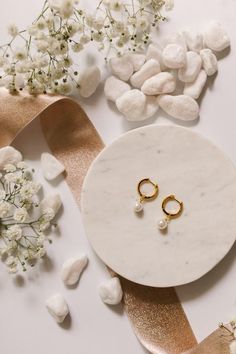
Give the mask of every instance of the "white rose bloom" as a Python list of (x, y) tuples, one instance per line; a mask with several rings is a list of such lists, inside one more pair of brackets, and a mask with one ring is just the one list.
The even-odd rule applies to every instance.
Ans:
[(0, 203), (0, 218), (4, 218), (9, 216), (12, 208), (11, 206), (8, 202), (4, 201), (3, 201), (1, 202)]
[(28, 214), (26, 209), (24, 208), (20, 208), (16, 209), (13, 218), (14, 216), (14, 220), (16, 220), (18, 222), (22, 222), (22, 223), (26, 221), (28, 217)]
[(12, 24), (8, 26), (7, 31), (8, 29), (8, 34), (14, 38), (15, 37), (18, 35), (19, 31), (16, 25), (14, 24)]
[(12, 225), (14, 226), (10, 226), (7, 231), (7, 236), (11, 241), (15, 241), (15, 240), (17, 241), (21, 239), (22, 235), (22, 230), (20, 226), (18, 225)]

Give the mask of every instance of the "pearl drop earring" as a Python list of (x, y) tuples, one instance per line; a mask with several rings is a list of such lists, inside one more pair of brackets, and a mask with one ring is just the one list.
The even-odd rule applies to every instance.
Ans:
[[(155, 199), (157, 197), (158, 193), (159, 190), (158, 185), (153, 182), (148, 178), (144, 178), (146, 179), (142, 179), (138, 184), (137, 189), (139, 195), (139, 199), (136, 202), (134, 207), (134, 211), (137, 213), (141, 212), (143, 209), (143, 203), (146, 201)], [(153, 194), (149, 195), (144, 194), (141, 190), (141, 189), (144, 184), (150, 184), (152, 185), (154, 189)]]
[[(166, 229), (171, 219), (179, 217), (182, 213), (183, 209), (183, 202), (178, 200), (174, 195), (170, 195), (163, 200), (162, 205), (162, 209), (165, 215), (163, 218), (158, 221), (158, 227), (161, 231), (162, 230)], [(166, 207), (169, 202), (170, 202), (173, 201), (177, 203), (178, 207), (179, 208), (175, 211), (170, 211), (172, 212), (167, 211)]]

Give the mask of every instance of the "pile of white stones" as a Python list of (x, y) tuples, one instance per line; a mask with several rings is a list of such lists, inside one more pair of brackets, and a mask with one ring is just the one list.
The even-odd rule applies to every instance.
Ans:
[[(134, 53), (128, 53), (121, 57), (115, 57), (110, 59), (110, 68), (113, 75), (108, 78), (105, 83), (104, 90), (106, 98), (114, 102), (121, 113), (130, 121), (139, 121), (147, 119), (151, 117), (157, 112), (160, 106), (169, 116), (186, 121), (192, 121), (199, 117), (199, 105), (197, 101), (207, 81), (207, 77), (215, 74), (218, 69), (218, 63), (216, 53), (222, 51), (230, 46), (230, 40), (226, 32), (220, 23), (212, 20), (208, 25), (203, 33), (197, 33), (187, 30), (171, 34), (164, 39), (161, 44), (150, 44), (147, 50), (146, 54)], [(181, 95), (175, 93), (177, 86), (182, 81), (183, 90)]]

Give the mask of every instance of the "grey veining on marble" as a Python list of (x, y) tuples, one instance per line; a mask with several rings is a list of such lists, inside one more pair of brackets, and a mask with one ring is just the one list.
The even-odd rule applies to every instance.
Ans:
[[(199, 278), (209, 271), (228, 253), (236, 238), (236, 169), (224, 153), (217, 147), (199, 134), (180, 127), (155, 125), (134, 130), (124, 135), (102, 151), (92, 165), (85, 179), (82, 194), (82, 214), (87, 237), (98, 256), (113, 270), (129, 280), (146, 285), (160, 287), (175, 286), (191, 282)], [(157, 227), (158, 220), (163, 216), (161, 208), (162, 199), (169, 194), (174, 194), (184, 202), (184, 211), (181, 217), (171, 221), (165, 235)], [(144, 213), (140, 216), (132, 210), (137, 197), (136, 188), (137, 184), (141, 179), (147, 177), (158, 183), (160, 190), (158, 198), (154, 201), (144, 204)]]

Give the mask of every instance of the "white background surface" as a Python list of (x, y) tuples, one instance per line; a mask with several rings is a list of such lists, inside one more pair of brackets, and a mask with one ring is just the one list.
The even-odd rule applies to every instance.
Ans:
[[(56, 239), (50, 250), (54, 265), (47, 271), (42, 271), (26, 280), (24, 284), (12, 282), (2, 269), (0, 273), (0, 298), (1, 318), (0, 322), (1, 354), (29, 353), (84, 354), (141, 354), (146, 353), (136, 340), (125, 316), (118, 310), (113, 310), (101, 304), (96, 293), (97, 284), (106, 276), (105, 268), (92, 255), (84, 234), (79, 211), (65, 185), (61, 183), (59, 188), (65, 202), (63, 217), (61, 221), (61, 236)], [(235, 50), (236, 46), (236, 0), (176, 0), (175, 10), (169, 14), (170, 21), (161, 26), (161, 34), (191, 26), (194, 29), (201, 29), (203, 24), (212, 19), (219, 19), (228, 31), (232, 41), (231, 54), (220, 61), (219, 73), (206, 92), (202, 100), (200, 121), (188, 128), (201, 132), (224, 150), (236, 164), (236, 124), (235, 120), (236, 60)], [(236, 315), (236, 267), (235, 247), (222, 263), (200, 281), (177, 289), (179, 295), (197, 338), (201, 340), (215, 328), (220, 321), (226, 321)], [(90, 99), (81, 103), (106, 144), (112, 141), (126, 131), (140, 125), (128, 123), (105, 100), (100, 90)], [(23, 28), (31, 22), (42, 6), (42, 0), (10, 0), (1, 2), (0, 23), (0, 40), (4, 43), (7, 39), (5, 28), (7, 24), (14, 22)], [(63, 260), (77, 249), (90, 252), (90, 265), (82, 278), (79, 288), (69, 291), (64, 288), (57, 275)], [(56, 325), (44, 309), (44, 299), (55, 291), (61, 291), (68, 300), (72, 314), (71, 328), (62, 328)], [(34, 126), (34, 135), (28, 134), (19, 146), (23, 147), (30, 159), (37, 160), (40, 152), (47, 150)], [(143, 124), (155, 123), (160, 124), (165, 123), (176, 124), (160, 112), (157, 118), (149, 120)], [(86, 62), (96, 62), (92, 50), (84, 54), (81, 66)], [(31, 156), (33, 136), (38, 136), (38, 148)], [(95, 0), (90, 0), (86, 5), (93, 8)], [(103, 63), (102, 58), (97, 62)]]

